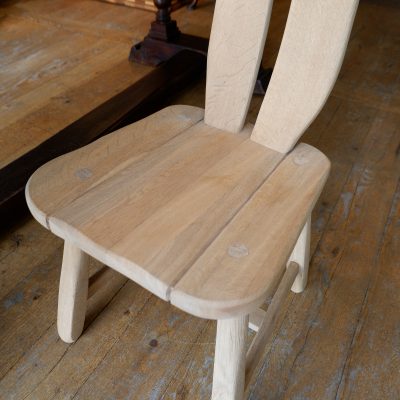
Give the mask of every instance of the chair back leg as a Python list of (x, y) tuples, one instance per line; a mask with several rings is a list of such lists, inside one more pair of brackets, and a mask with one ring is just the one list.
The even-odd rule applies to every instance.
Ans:
[(64, 243), (64, 249), (59, 290), (58, 304), (57, 325), (59, 335), (64, 342), (71, 343), (75, 341), (81, 334), (83, 330), (85, 318), (88, 292), (88, 264), (89, 256), (76, 246), (67, 241)]

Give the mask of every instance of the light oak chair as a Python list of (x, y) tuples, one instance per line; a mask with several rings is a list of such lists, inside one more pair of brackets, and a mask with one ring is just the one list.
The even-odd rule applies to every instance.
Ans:
[[(106, 136), (83, 148), (53, 160), (39, 169), (28, 182), (25, 195), (31, 212), (40, 223), (65, 240), (59, 295), (58, 328), (61, 338), (67, 342), (74, 342), (82, 332), (89, 286), (89, 297), (94, 289), (88, 283), (88, 254), (182, 310), (199, 317), (218, 320), (217, 329), (212, 399), (242, 399), (245, 387), (256, 368), (281, 302), (290, 289), (297, 293), (304, 290), (307, 279), (310, 232), (310, 214), (327, 178), (330, 163), (322, 153), (307, 144), (295, 144), (323, 106), (336, 79), (345, 52), (358, 0), (293, 0), (272, 78), (255, 126), (244, 124), (263, 49), (273, 0), (217, 0), (209, 49), (205, 110), (187, 106), (173, 106)], [(245, 346), (250, 317), (250, 328), (259, 331), (247, 352)], [(266, 313), (258, 308), (273, 292), (275, 296)]]

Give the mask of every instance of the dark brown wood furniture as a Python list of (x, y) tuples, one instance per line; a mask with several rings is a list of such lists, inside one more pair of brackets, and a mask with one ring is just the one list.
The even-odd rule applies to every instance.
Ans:
[[(142, 42), (136, 44), (132, 47), (129, 58), (132, 61), (147, 65), (156, 66), (166, 61), (178, 52), (186, 49), (206, 55), (208, 48), (208, 39), (183, 33), (179, 29), (175, 20), (171, 19), (171, 0), (153, 0), (158, 10), (156, 14), (156, 19), (151, 24), (149, 32)], [(191, 5), (192, 9), (197, 3), (195, 0)]]

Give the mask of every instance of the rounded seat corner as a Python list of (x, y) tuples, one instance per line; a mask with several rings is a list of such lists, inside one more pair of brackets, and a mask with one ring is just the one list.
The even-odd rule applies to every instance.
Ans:
[(197, 297), (179, 289), (173, 289), (170, 294), (170, 303), (178, 308), (195, 316), (200, 318), (216, 320), (234, 318), (249, 314), (262, 304), (268, 296), (269, 288), (265, 288), (267, 289), (246, 298), (234, 297), (226, 300), (209, 298), (207, 299)]

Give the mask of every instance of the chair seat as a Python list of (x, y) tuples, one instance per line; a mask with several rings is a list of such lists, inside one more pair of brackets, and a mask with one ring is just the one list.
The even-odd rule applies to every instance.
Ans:
[(248, 312), (261, 303), (277, 285), (299, 234), (321, 191), (329, 170), (329, 161), (322, 153), (309, 145), (301, 144), (288, 154), (276, 152), (250, 140), (251, 126), (247, 126), (240, 134), (232, 134), (206, 125), (203, 121), (203, 109), (186, 106), (172, 106), (136, 123), (108, 135), (85, 147), (51, 161), (36, 171), (28, 183), (26, 192), (29, 208), (37, 220), (58, 236), (73, 243), (87, 253), (141, 285), (163, 299), (192, 314), (206, 318), (224, 318)]

